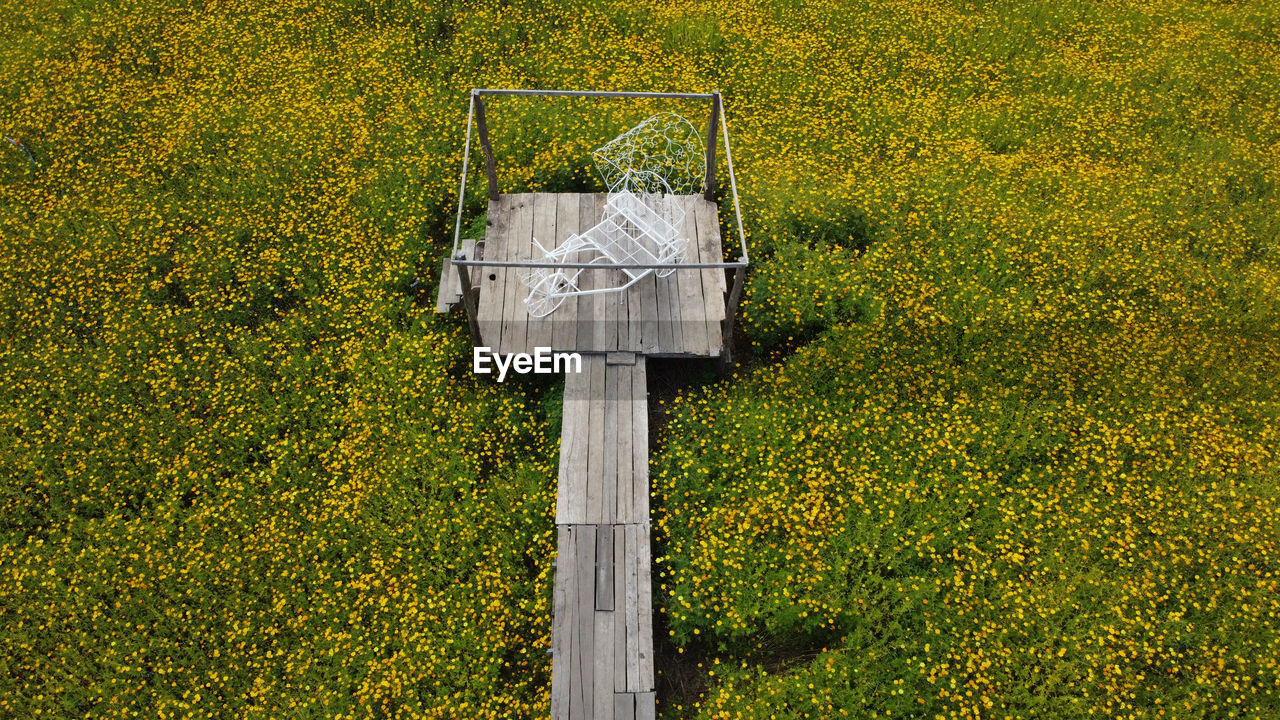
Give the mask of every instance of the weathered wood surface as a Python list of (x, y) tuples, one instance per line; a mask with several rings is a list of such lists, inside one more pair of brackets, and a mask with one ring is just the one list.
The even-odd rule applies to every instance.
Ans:
[(480, 143), (485, 160), (488, 185), (488, 195), (491, 200), (495, 200), (499, 198), (500, 189), (498, 184), (495, 161), (487, 125), (484, 100), (478, 95), (473, 95), (475, 116)]
[[(551, 717), (561, 720), (647, 720), (655, 717), (649, 498), (646, 356), (691, 357), (721, 356), (724, 350), (726, 302), (736, 303), (741, 291), (741, 272), (729, 289), (723, 269), (678, 269), (661, 278), (653, 271), (626, 291), (568, 298), (546, 318), (531, 318), (524, 302), (529, 290), (522, 280), (529, 268), (481, 267), (469, 273), (475, 305), (473, 334), (494, 353), (533, 353), (536, 348), (582, 353), (582, 372), (567, 374), (564, 387), (559, 478), (555, 510), (558, 551), (553, 593)], [(501, 194), (490, 201), (484, 245), (463, 241), (464, 257), (481, 252), (486, 259), (521, 261), (541, 259), (538, 245), (551, 250), (599, 222), (605, 201), (604, 194)], [(678, 229), (685, 240), (684, 259), (692, 264), (724, 261), (717, 205), (700, 194), (667, 198), (685, 215)], [(451, 259), (444, 259), (437, 309), (448, 310), (465, 294)], [(577, 276), (581, 289), (619, 287), (628, 280), (619, 269), (588, 269)], [(588, 252), (568, 260), (587, 263), (595, 258)]]
[[(723, 270), (678, 269), (662, 279), (651, 273), (624, 292), (570, 297), (545, 318), (530, 318), (524, 301), (529, 291), (521, 279), (530, 269), (487, 267), (478, 274), (480, 332), (485, 345), (500, 353), (532, 353), (537, 346), (561, 352), (626, 352), (675, 357), (719, 356), (722, 349), (721, 322), (725, 303)], [(534, 240), (549, 250), (599, 222), (605, 200), (604, 194), (506, 194), (491, 202), (485, 257), (504, 260), (538, 260), (540, 255)], [(687, 214), (679, 229), (686, 242), (685, 257), (688, 262), (723, 262), (717, 205), (699, 195), (669, 196)], [(585, 269), (577, 276), (580, 289), (619, 287), (627, 281), (621, 270)], [(572, 260), (586, 263), (594, 258), (588, 252)]]
[(582, 357), (582, 373), (569, 373), (566, 377), (562, 409), (561, 452), (556, 508), (556, 522), (561, 525), (614, 524), (648, 524), (648, 443), (646, 361), (643, 356), (635, 356), (635, 365), (608, 364), (603, 355), (589, 354)]
[[(448, 313), (461, 300), (463, 291), (461, 277), (453, 263), (452, 258), (446, 255), (442, 263), (440, 282), (438, 287), (436, 311), (440, 313)], [(459, 249), (464, 259), (476, 259), (478, 255), (476, 248), (476, 240), (468, 238), (460, 240)], [(480, 274), (480, 268), (472, 267), (469, 276), (473, 286), (478, 285)]]
[(644, 356), (627, 354), (588, 354), (583, 357), (583, 372), (566, 375), (559, 484), (557, 496), (558, 549), (553, 596), (551, 716), (557, 720), (633, 720), (653, 716), (653, 644), (648, 506), (646, 362)]

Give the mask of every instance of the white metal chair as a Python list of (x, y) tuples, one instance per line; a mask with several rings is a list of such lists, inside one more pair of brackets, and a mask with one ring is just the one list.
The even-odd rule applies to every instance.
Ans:
[[(533, 239), (543, 262), (560, 263), (581, 262), (605, 266), (674, 264), (683, 261), (686, 239), (680, 235), (685, 211), (672, 201), (672, 181), (684, 192), (696, 191), (695, 182), (701, 183), (701, 158), (701, 139), (688, 121), (672, 112), (652, 116), (592, 154), (609, 191), (601, 221), (582, 233), (570, 236), (562, 245), (549, 250)], [(520, 277), (530, 292), (524, 301), (532, 317), (544, 317), (555, 311), (566, 298), (593, 294), (622, 293), (656, 269), (619, 267), (627, 279), (623, 284), (583, 290), (578, 282), (584, 268), (534, 268)], [(668, 277), (674, 268), (657, 269), (657, 277)]]
[[(583, 262), (607, 267), (679, 263), (683, 260), (686, 242), (678, 231), (685, 216), (683, 210), (669, 201), (669, 196), (657, 194), (638, 195), (629, 191), (609, 194), (601, 221), (582, 233), (571, 235), (564, 243), (553, 249), (547, 249), (534, 240), (543, 260), (549, 262)], [(530, 291), (525, 302), (531, 317), (544, 317), (557, 309), (567, 297), (623, 292), (651, 273), (655, 269), (620, 267), (626, 281), (622, 284), (583, 290), (578, 281), (585, 268), (535, 268), (521, 278)], [(674, 271), (674, 267), (656, 270), (658, 277), (665, 277)]]

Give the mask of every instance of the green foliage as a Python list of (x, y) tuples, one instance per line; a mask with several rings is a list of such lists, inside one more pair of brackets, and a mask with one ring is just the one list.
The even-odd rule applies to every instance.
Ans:
[[(39, 168), (6, 145), (0, 174), (0, 715), (18, 717), (545, 717), (559, 384), (477, 382), (461, 322), (433, 316), (432, 276), (452, 238), (468, 90), (476, 86), (723, 91), (752, 262), (739, 327), (769, 361), (725, 384), (682, 392), (655, 438), (653, 508), (659, 543), (655, 598), (677, 650), (705, 650), (702, 698), (661, 698), (668, 717), (1277, 716), (1277, 385), (1280, 17), (1274, 3), (1080, 2), (662, 4), (581, 2), (230, 1), (201, 14), (170, 1), (6, 3), (0, 13), (0, 124), (33, 151)], [(704, 128), (706, 104), (490, 98), (487, 115), (503, 192), (599, 189), (589, 151), (654, 111), (676, 110)], [(482, 235), (488, 191), (474, 136), (463, 229)]]

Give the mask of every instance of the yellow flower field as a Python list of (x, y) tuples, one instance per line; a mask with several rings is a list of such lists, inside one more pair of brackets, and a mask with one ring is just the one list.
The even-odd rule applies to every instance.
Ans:
[[(560, 384), (534, 380), (496, 384), (472, 377), (466, 325), (433, 312), (439, 261), (451, 241), (468, 91), (475, 86), (723, 92), (753, 264), (742, 303), (740, 367), (723, 381), (654, 396), (652, 467), (660, 714), (670, 718), (875, 718), (1280, 717), (1280, 123), (1280, 11), (1269, 2), (923, 2), (919, 0), (632, 3), (211, 0), (202, 7), (163, 0), (112, 3), (4, 2), (1, 14), (0, 241), (0, 718), (546, 717)], [(591, 189), (590, 150), (655, 109), (681, 110), (702, 128), (706, 107), (670, 103), (494, 98), (489, 115), (504, 191)], [(473, 159), (464, 228), (479, 227), (485, 186)]]

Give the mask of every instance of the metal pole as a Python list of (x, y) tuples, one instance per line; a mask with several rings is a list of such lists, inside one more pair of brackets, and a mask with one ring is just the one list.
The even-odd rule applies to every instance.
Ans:
[(720, 112), (720, 93), (715, 91), (711, 103), (711, 110), (707, 133), (705, 180), (705, 189), (704, 198), (708, 201), (714, 202), (717, 188), (716, 181), (716, 129)]
[(462, 171), (462, 176), (460, 184), (458, 208), (456, 217), (452, 256), (457, 256), (459, 251), (459, 245), (460, 231), (467, 176), (472, 122), (476, 98), (473, 91), (469, 104)]
[(475, 104), (477, 127), (485, 158), (488, 177), (488, 192), (490, 200), (498, 200), (499, 192), (495, 162), (488, 132), (483, 99), (473, 92), (473, 97)]
[(747, 267), (741, 266), (735, 272), (731, 290), (726, 303), (726, 315), (722, 330), (722, 363), (727, 368), (732, 362), (732, 347), (735, 318), (744, 282)]
[(721, 104), (720, 118), (725, 146), (725, 156), (731, 184), (735, 214), (740, 238), (741, 248), (740, 260), (745, 263), (749, 262), (738, 197), (729, 140), (726, 117)]
[(508, 95), (531, 96), (566, 97), (617, 98), (684, 99), (691, 100), (702, 100), (709, 99), (713, 96), (708, 93), (674, 93), (652, 92), (591, 91), (518, 89), (478, 89), (474, 92), (479, 95)]
[(615, 263), (604, 265), (598, 263), (584, 262), (478, 260), (454, 259), (453, 264), (461, 266), (500, 267), (513, 268), (535, 268), (613, 270), (681, 270), (726, 269), (745, 267), (747, 263), (740, 261), (713, 263)]

